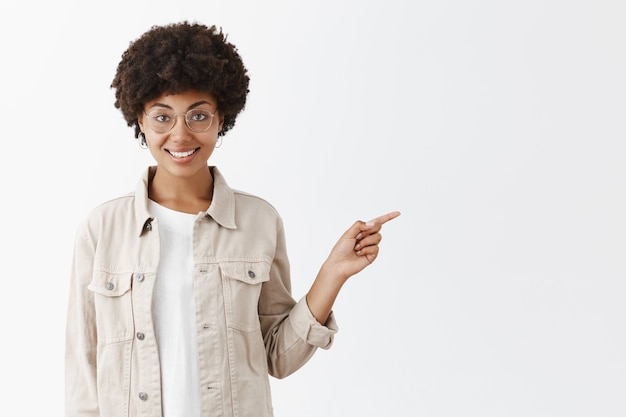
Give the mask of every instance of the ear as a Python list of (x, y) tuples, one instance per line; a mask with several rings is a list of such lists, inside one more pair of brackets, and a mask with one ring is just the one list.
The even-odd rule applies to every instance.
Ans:
[(145, 132), (143, 119), (143, 115), (139, 115), (137, 119), (137, 122), (141, 131), (141, 132)]
[(223, 126), (224, 122), (224, 116), (220, 111), (219, 116), (219, 120), (218, 131), (222, 131)]

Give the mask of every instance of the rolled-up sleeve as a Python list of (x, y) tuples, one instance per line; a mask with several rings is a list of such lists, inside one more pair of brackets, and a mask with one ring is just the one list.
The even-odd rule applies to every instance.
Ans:
[(327, 349), (332, 346), (338, 327), (332, 311), (325, 324), (321, 324), (315, 319), (306, 302), (306, 296), (301, 297), (297, 303), (291, 293), (290, 268), (287, 256), (284, 232), (281, 223), (278, 231), (276, 243), (276, 249), (270, 272), (270, 281), (264, 284), (259, 303), (259, 314), (267, 356), (268, 370), (271, 375), (277, 378), (284, 378), (301, 368), (313, 355), (318, 348)]
[(306, 297), (302, 297), (298, 303), (293, 307), (289, 315), (289, 321), (293, 330), (298, 337), (310, 345), (324, 349), (329, 349), (334, 341), (334, 335), (338, 329), (334, 316), (332, 312), (324, 325), (320, 324), (315, 318), (311, 312), (306, 302)]

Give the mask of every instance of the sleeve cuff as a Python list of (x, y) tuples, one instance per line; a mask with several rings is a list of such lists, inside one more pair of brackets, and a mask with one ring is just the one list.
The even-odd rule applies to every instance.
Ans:
[(290, 320), (292, 328), (297, 335), (308, 344), (324, 349), (329, 349), (332, 345), (335, 333), (339, 330), (332, 310), (324, 326), (315, 319), (306, 302), (306, 295), (299, 300), (290, 313)]

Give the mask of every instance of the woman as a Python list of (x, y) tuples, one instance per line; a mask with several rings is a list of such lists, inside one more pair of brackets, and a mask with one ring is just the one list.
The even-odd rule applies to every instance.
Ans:
[(357, 221), (344, 233), (323, 264), (308, 293), (297, 302), (292, 296), (282, 220), (274, 208), (262, 199), (230, 188), (217, 168), (208, 164), (209, 158), (245, 106), (249, 77), (236, 49), (217, 28), (184, 22), (151, 28), (125, 50), (113, 81), (116, 104), (143, 147), (148, 148), (157, 164), (146, 169), (134, 192), (107, 202), (94, 209), (78, 230), (75, 247), (67, 323), (66, 376), (66, 412), (68, 416), (273, 416), (268, 374), (281, 379), (302, 367), (318, 348), (330, 348), (337, 328), (331, 309), (344, 282), (376, 259), (382, 224), (400, 214), (393, 212), (366, 223)]

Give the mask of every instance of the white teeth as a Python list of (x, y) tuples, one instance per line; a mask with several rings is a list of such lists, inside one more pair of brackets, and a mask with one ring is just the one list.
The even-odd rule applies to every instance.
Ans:
[(185, 152), (177, 152), (169, 151), (170, 154), (176, 158), (181, 158), (189, 156), (193, 154), (196, 150), (197, 149), (195, 149)]

